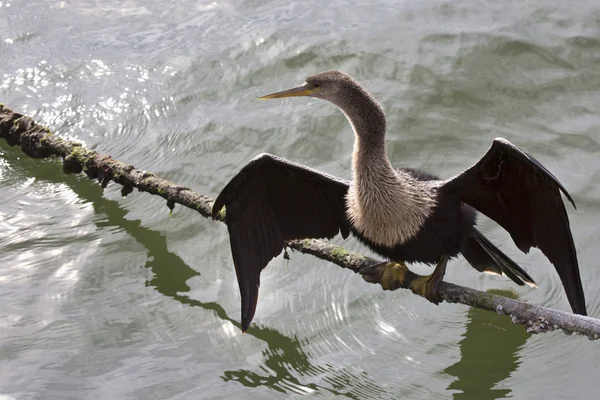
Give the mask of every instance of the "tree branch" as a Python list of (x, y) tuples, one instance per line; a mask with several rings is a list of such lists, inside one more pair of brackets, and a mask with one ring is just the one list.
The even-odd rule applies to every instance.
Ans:
[[(35, 158), (45, 158), (53, 155), (63, 157), (63, 168), (66, 173), (76, 173), (85, 172), (90, 179), (97, 179), (104, 188), (111, 180), (123, 186), (121, 191), (124, 197), (132, 192), (133, 188), (163, 197), (167, 202), (167, 206), (172, 210), (176, 203), (198, 211), (205, 219), (210, 217), (214, 199), (194, 192), (190, 189), (158, 177), (150, 173), (84, 148), (78, 143), (62, 139), (52, 134), (47, 127), (38, 125), (30, 118), (14, 112), (0, 104), (0, 137), (4, 138), (10, 146), (19, 145), (25, 154)], [(447, 302), (458, 303), (511, 316), (513, 323), (525, 325), (529, 333), (539, 333), (561, 329), (568, 334), (573, 333), (586, 336), (592, 340), (600, 338), (600, 320), (582, 316), (516, 300), (448, 283), (443, 281), (439, 290), (440, 297)], [(312, 255), (358, 273), (364, 267), (375, 265), (380, 262), (323, 241), (312, 239), (290, 241), (286, 244), (289, 248)], [(401, 287), (407, 289), (412, 281), (421, 276), (407, 271)], [(225, 212), (221, 211), (216, 219), (225, 222)]]

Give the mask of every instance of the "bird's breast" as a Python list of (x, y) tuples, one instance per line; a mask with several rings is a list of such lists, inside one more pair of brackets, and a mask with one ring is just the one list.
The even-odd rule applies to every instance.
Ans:
[(406, 242), (416, 236), (435, 207), (436, 202), (432, 193), (412, 187), (403, 187), (403, 185), (373, 185), (358, 187), (354, 184), (349, 190), (346, 197), (347, 215), (354, 228), (363, 236), (376, 244), (390, 248)]

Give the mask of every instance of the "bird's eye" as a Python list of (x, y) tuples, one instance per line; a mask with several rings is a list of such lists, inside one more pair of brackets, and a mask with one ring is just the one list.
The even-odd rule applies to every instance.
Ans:
[(321, 84), (317, 82), (316, 82), (312, 84), (313, 88), (317, 88), (317, 89), (321, 87)]

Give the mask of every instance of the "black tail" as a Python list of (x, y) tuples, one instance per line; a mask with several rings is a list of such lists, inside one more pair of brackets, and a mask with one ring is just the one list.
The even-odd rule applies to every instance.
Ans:
[(480, 232), (475, 228), (472, 234), (469, 238), (466, 247), (462, 253), (466, 260), (476, 269), (481, 272), (485, 272), (494, 273), (500, 275), (504, 274), (519, 285), (529, 284), (527, 285), (537, 286), (531, 277), (520, 267), (499, 249), (495, 246)]

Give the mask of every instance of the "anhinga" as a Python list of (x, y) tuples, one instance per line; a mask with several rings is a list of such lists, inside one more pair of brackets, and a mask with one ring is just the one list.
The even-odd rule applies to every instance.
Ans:
[(487, 153), (474, 165), (451, 179), (443, 180), (428, 173), (408, 168), (394, 169), (387, 156), (385, 145), (386, 119), (383, 109), (373, 97), (347, 74), (337, 71), (327, 71), (308, 77), (301, 86), (261, 97), (267, 99), (297, 96), (308, 96), (326, 100), (336, 105), (347, 117), (355, 133), (351, 182), (324, 173), (272, 155), (262, 154), (253, 159), (227, 184), (214, 203), (213, 218), (225, 206), (231, 249), (241, 295), (242, 330), (246, 331), (254, 316), (257, 303), (261, 272), (272, 258), (281, 252), (286, 240), (308, 238), (332, 238), (340, 232), (345, 239), (350, 232), (371, 249), (390, 261), (379, 265), (390, 277), (406, 268), (405, 262), (418, 262), (436, 265), (434, 273), (413, 282), (410, 289), (437, 304), (439, 300), (438, 287), (443, 278), (448, 260), (460, 254), (478, 271), (504, 274), (520, 285), (535, 285), (533, 279), (475, 228), (476, 211), (483, 213), (507, 230), (520, 250), (527, 253), (531, 247), (538, 247), (556, 268), (574, 313), (586, 315), (586, 308), (575, 248), (561, 192), (575, 205), (571, 197), (555, 177), (535, 159), (505, 139), (495, 138)]

